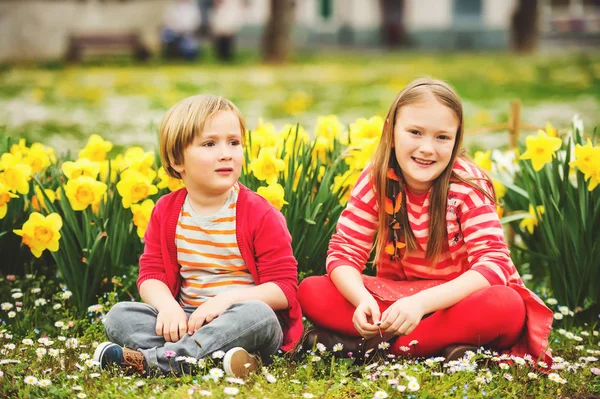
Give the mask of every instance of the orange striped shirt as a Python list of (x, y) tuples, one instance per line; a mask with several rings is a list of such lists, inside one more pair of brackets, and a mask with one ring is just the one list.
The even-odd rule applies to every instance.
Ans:
[(183, 305), (199, 306), (210, 298), (222, 292), (235, 287), (254, 285), (254, 281), (241, 255), (236, 238), (236, 204), (240, 187), (236, 184), (225, 204), (215, 215), (207, 216), (197, 215), (186, 197), (177, 225), (175, 240), (177, 249), (177, 255), (182, 281), (179, 301)]

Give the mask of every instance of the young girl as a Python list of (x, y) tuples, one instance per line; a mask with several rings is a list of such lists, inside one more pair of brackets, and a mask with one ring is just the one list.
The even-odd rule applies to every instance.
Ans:
[(238, 182), (243, 161), (244, 120), (238, 109), (225, 98), (204, 95), (191, 97), (181, 101), (169, 110), (160, 128), (160, 146), (162, 163), (170, 176), (182, 179), (186, 187), (160, 198), (154, 209), (144, 238), (145, 248), (140, 260), (138, 287), (144, 303), (122, 302), (112, 308), (105, 319), (105, 330), (109, 341), (98, 346), (94, 356), (103, 368), (114, 365), (142, 372), (154, 367), (165, 373), (182, 370), (180, 365), (173, 366), (174, 357), (184, 356), (195, 359), (223, 351), (223, 368), (229, 376), (244, 377), (257, 366), (257, 359), (249, 353), (259, 353), (265, 362), (280, 349), (291, 350), (303, 335), (302, 318), (297, 298), (297, 263), (292, 253), (291, 240), (283, 215), (262, 198)]
[[(408, 353), (417, 356), (432, 356), (447, 348), (458, 349), (449, 355), (455, 359), (469, 347), (485, 345), (497, 350), (510, 349), (511, 353), (550, 361), (547, 349), (553, 314), (538, 297), (525, 287), (511, 260), (496, 210), (493, 185), (484, 173), (462, 156), (463, 120), (462, 104), (453, 90), (445, 82), (420, 78), (411, 83), (397, 95), (387, 115), (380, 143), (370, 166), (362, 173), (338, 222), (337, 231), (331, 239), (327, 261), (327, 276), (311, 277), (304, 280), (299, 287), (299, 300), (304, 313), (318, 328), (309, 338), (311, 346), (315, 337), (322, 343), (346, 343), (346, 349), (372, 347), (391, 336), (397, 337), (390, 348), (393, 354)], [(361, 275), (373, 247), (375, 251), (377, 277)], [(363, 337), (358, 346), (356, 337)]]

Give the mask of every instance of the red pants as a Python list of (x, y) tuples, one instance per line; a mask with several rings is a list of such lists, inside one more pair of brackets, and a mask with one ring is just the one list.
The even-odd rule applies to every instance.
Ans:
[[(454, 344), (486, 345), (498, 350), (509, 348), (516, 342), (522, 332), (526, 315), (525, 305), (517, 292), (506, 286), (495, 285), (476, 292), (451, 307), (435, 312), (422, 320), (411, 334), (398, 337), (389, 350), (394, 354), (402, 354), (401, 346), (409, 347), (409, 343), (414, 340), (418, 341), (417, 345), (411, 346), (410, 354), (421, 357), (429, 357), (440, 353), (446, 346)], [(303, 280), (299, 287), (298, 298), (305, 316), (317, 326), (352, 336), (360, 336), (351, 321), (356, 308), (341, 295), (328, 276), (313, 276)], [(378, 300), (382, 314), (392, 303)]]

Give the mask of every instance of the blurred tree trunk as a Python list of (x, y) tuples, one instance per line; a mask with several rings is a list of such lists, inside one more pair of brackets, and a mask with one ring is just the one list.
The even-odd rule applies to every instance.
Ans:
[(537, 49), (540, 37), (539, 20), (539, 4), (538, 0), (519, 0), (511, 19), (511, 44), (514, 51), (521, 52), (531, 52)]
[(295, 20), (296, 0), (270, 0), (270, 14), (269, 19), (263, 33), (262, 46), (263, 59), (268, 62), (280, 63), (285, 62), (288, 58), (292, 47), (291, 34)]
[(379, 0), (380, 7), (381, 11), (382, 21), (381, 31), (383, 42), (387, 47), (399, 47), (407, 44), (407, 37), (404, 25), (404, 0)]

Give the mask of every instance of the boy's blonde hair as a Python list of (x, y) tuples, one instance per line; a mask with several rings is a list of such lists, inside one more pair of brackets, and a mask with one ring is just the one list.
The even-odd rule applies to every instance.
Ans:
[(202, 132), (206, 123), (219, 112), (224, 111), (233, 112), (239, 120), (242, 138), (244, 140), (246, 129), (244, 118), (238, 108), (230, 101), (220, 96), (206, 95), (196, 95), (182, 100), (168, 110), (161, 124), (159, 139), (161, 161), (167, 174), (174, 178), (181, 179), (180, 174), (172, 168), (172, 165), (182, 165), (184, 161), (184, 151)]

